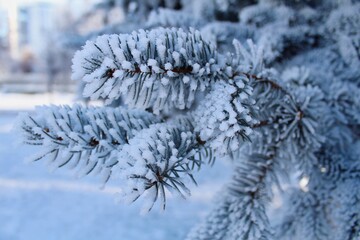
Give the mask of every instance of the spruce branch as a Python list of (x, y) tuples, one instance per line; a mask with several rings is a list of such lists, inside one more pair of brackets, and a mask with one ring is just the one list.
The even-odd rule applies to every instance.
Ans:
[(281, 147), (280, 152), (289, 159), (294, 161), (298, 164), (303, 164), (302, 169), (306, 169), (311, 162), (315, 160), (315, 152), (319, 150), (324, 140), (323, 133), (321, 129), (322, 123), (327, 121), (322, 116), (327, 114), (328, 108), (325, 104), (323, 92), (318, 88), (310, 85), (304, 86), (289, 87), (286, 91), (275, 92), (270, 90), (271, 86), (259, 85), (254, 87), (255, 100), (259, 109), (256, 113), (256, 118), (260, 120), (251, 127), (255, 130), (266, 140), (257, 144), (255, 140), (254, 148), (272, 143), (276, 143)]
[[(252, 89), (247, 85), (246, 80), (237, 79), (237, 81), (227, 83), (221, 82), (215, 83), (212, 90), (206, 95), (204, 99), (192, 114), (194, 121), (195, 131), (199, 133), (199, 137), (201, 141), (206, 142), (206, 146), (208, 146), (218, 154), (223, 155), (234, 151), (238, 149), (242, 142), (249, 140), (249, 137), (252, 132), (251, 126), (255, 121), (251, 116), (251, 107), (254, 103), (250, 96)], [(224, 148), (224, 143), (228, 147)]]
[(147, 28), (164, 27), (175, 27), (180, 28), (199, 27), (204, 24), (204, 21), (201, 19), (192, 15), (190, 15), (186, 12), (184, 12), (167, 8), (159, 8), (155, 10), (154, 10), (150, 13), (146, 24)]
[[(291, 190), (287, 195), (287, 199), (288, 205), (283, 209), (284, 217), (282, 222), (278, 226), (278, 236), (284, 236), (284, 239), (291, 239), (295, 237), (301, 237), (306, 232), (309, 239), (327, 239), (331, 236), (337, 236), (337, 239), (350, 239), (359, 234), (359, 229), (357, 223), (359, 219), (359, 194), (358, 187), (359, 173), (356, 164), (358, 156), (353, 156), (350, 145), (339, 153), (335, 146), (326, 142), (319, 151), (316, 152), (317, 161), (314, 162), (310, 170), (304, 177), (308, 178), (308, 182), (306, 186), (301, 186), (300, 189)], [(329, 227), (333, 228), (331, 232), (327, 230)]]
[(128, 110), (121, 108), (106, 108), (84, 107), (75, 104), (73, 107), (63, 106), (38, 107), (35, 115), (27, 114), (20, 115), (17, 122), (25, 143), (31, 145), (41, 145), (42, 151), (31, 159), (36, 161), (45, 158), (56, 168), (67, 166), (71, 168), (79, 168), (79, 175), (86, 175), (92, 172), (102, 172), (106, 182), (109, 178), (111, 173), (111, 168), (116, 164), (110, 156), (119, 151), (134, 136), (136, 132), (160, 121), (157, 117), (149, 113), (138, 110)]
[(188, 238), (193, 240), (218, 239), (237, 239), (246, 240), (271, 239), (270, 224), (267, 216), (265, 213), (265, 204), (270, 200), (266, 190), (268, 189), (267, 182), (270, 182), (269, 178), (270, 174), (273, 170), (273, 158), (259, 154), (255, 154), (250, 156), (236, 167), (232, 180), (227, 189), (224, 189), (225, 193), (220, 200), (216, 208), (210, 213), (205, 222), (191, 232)]
[[(288, 153), (289, 144), (293, 144), (294, 141), (298, 141), (297, 145), (305, 147), (296, 151), (297, 155), (301, 151), (310, 151), (313, 153), (321, 146), (319, 141), (318, 135), (315, 135), (316, 124), (310, 120), (319, 114), (319, 109), (323, 108), (322, 96), (318, 89), (309, 88), (302, 88), (298, 94), (294, 94), (294, 102), (290, 101), (275, 101), (268, 110), (270, 113), (275, 114), (272, 119), (256, 122), (251, 125), (258, 134), (253, 134), (252, 143), (247, 145), (248, 148), (243, 149), (242, 153), (247, 152), (250, 154), (249, 158), (242, 159), (235, 171), (233, 180), (226, 190), (226, 195), (208, 217), (202, 225), (189, 235), (189, 239), (209, 239), (213, 237), (216, 239), (271, 239), (272, 237), (270, 224), (265, 211), (267, 203), (271, 197), (271, 188), (268, 183), (275, 183), (279, 184), (279, 179), (282, 175), (286, 176), (283, 159), (286, 158), (286, 153), (292, 156), (294, 149), (292, 147)], [(266, 104), (259, 106), (259, 111), (261, 111)], [(290, 134), (289, 131), (293, 131), (296, 134)], [(221, 224), (220, 219), (223, 219)]]
[(254, 82), (263, 83), (270, 84), (270, 85), (273, 89), (280, 90), (289, 95), (290, 95), (284, 88), (274, 81), (267, 78), (257, 76), (257, 75), (244, 72), (239, 72), (241, 73), (236, 73), (233, 75), (244, 75), (248, 78), (250, 79), (254, 79), (256, 81)]
[(46, 159), (56, 168), (68, 167), (77, 169), (80, 175), (87, 175), (91, 173), (102, 173), (104, 184), (110, 179), (121, 179), (122, 194), (128, 202), (134, 201), (144, 194), (151, 199), (143, 209), (150, 211), (159, 199), (164, 209), (166, 204), (166, 191), (177, 193), (184, 197), (191, 194), (184, 181), (184, 177), (197, 184), (191, 172), (196, 168), (200, 168), (204, 160), (209, 159), (211, 162), (212, 156), (198, 139), (190, 119), (186, 117), (179, 117), (160, 124), (160, 119), (151, 113), (138, 110), (129, 110), (122, 108), (106, 108), (84, 107), (76, 105), (72, 107), (66, 106), (58, 107), (54, 106), (38, 108), (35, 115), (23, 114), (17, 120), (25, 143), (32, 145), (39, 145), (43, 151), (33, 157), (34, 161)]
[(185, 124), (180, 126), (162, 123), (152, 125), (147, 129), (141, 131), (122, 148), (116, 158), (119, 159), (119, 163), (113, 168), (114, 174), (123, 180), (122, 187), (122, 195), (127, 202), (131, 202), (136, 201), (142, 194), (147, 195), (148, 200), (144, 207), (144, 211), (150, 211), (153, 207), (155, 203), (159, 200), (163, 209), (165, 209), (166, 203), (166, 190), (179, 194), (183, 197), (190, 195), (190, 191), (184, 182), (184, 178), (187, 177), (196, 185), (196, 181), (191, 173), (194, 165), (200, 166), (202, 163), (199, 157), (202, 146), (199, 145), (191, 125)]
[(81, 51), (77, 52), (73, 60), (73, 79), (86, 81), (84, 95), (93, 99), (103, 98), (110, 102), (124, 95), (127, 104), (142, 108), (152, 108), (156, 113), (165, 108), (175, 107), (180, 109), (189, 108), (193, 103), (196, 91), (204, 91), (211, 82), (219, 78), (219, 68), (217, 64), (217, 53), (215, 47), (203, 40), (199, 32), (192, 30), (185, 32), (181, 29), (165, 29), (162, 28), (148, 31), (140, 30), (131, 34), (109, 35), (100, 36), (93, 42), (88, 42)]
[[(230, 208), (230, 212), (241, 212), (241, 218), (234, 216), (233, 225), (229, 225), (233, 228), (228, 230), (233, 233), (232, 239), (271, 239), (270, 224), (267, 216), (265, 212), (265, 207), (270, 197), (266, 190), (269, 189), (268, 183), (273, 169), (274, 161), (271, 156), (266, 156), (260, 154), (249, 156), (248, 160), (240, 165), (236, 168), (233, 180), (229, 187), (229, 194), (234, 197), (235, 201)], [(250, 171), (252, 175), (248, 175)], [(235, 203), (239, 201), (241, 203)]]
[[(287, 209), (286, 215), (281, 225), (277, 226), (277, 237), (280, 237), (284, 239), (289, 239), (298, 238), (304, 236), (308, 239), (320, 240), (329, 238), (329, 232), (326, 230), (328, 225), (332, 225), (329, 221), (328, 215), (329, 211), (328, 207), (325, 203), (321, 201), (321, 197), (314, 192), (310, 191), (304, 191), (300, 189), (291, 189), (291, 195), (289, 200), (291, 209)], [(334, 229), (338, 226), (333, 226)]]

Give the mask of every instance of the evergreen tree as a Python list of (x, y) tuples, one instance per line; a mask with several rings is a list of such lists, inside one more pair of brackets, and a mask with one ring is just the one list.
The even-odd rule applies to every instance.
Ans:
[[(237, 239), (250, 240), (281, 239), (330, 240), (360, 239), (360, 191), (357, 183), (360, 179), (360, 4), (355, 1), (297, 1), (267, 0), (238, 2), (230, 0), (194, 1), (107, 1), (103, 8), (118, 4), (124, 7), (128, 19), (141, 29), (128, 33), (101, 35), (87, 42), (74, 56), (72, 79), (85, 83), (83, 95), (92, 99), (105, 99), (106, 107), (61, 106), (44, 106), (31, 113), (19, 115), (17, 128), (23, 137), (24, 143), (37, 146), (42, 150), (33, 160), (48, 160), (56, 168), (75, 168), (80, 175), (101, 174), (104, 183), (114, 178), (121, 186), (123, 199), (128, 202), (144, 200), (144, 211), (150, 211), (157, 203), (165, 209), (168, 191), (185, 196), (189, 195), (188, 180), (196, 184), (194, 173), (204, 164), (212, 163), (217, 159), (231, 158), (234, 168), (232, 180), (222, 190), (213, 209), (200, 225), (189, 232), (188, 239)], [(281, 208), (268, 211), (275, 193), (281, 197)], [(122, 106), (109, 105), (115, 102), (124, 102)]]

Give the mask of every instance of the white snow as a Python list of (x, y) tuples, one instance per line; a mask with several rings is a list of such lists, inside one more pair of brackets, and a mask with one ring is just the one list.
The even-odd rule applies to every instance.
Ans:
[(132, 62), (127, 61), (123, 61), (122, 64), (122, 66), (124, 69), (131, 70), (133, 69), (133, 67), (131, 63)]

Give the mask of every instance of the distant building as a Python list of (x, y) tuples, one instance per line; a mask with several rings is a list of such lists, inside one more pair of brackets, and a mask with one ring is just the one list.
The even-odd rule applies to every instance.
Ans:
[(55, 25), (53, 20), (55, 8), (54, 4), (48, 2), (32, 1), (16, 1), (16, 0), (0, 4), (0, 46), (6, 44), (10, 49), (10, 53), (13, 58), (18, 59), (21, 57), (21, 52), (25, 49), (31, 49), (34, 55), (39, 55), (44, 49), (44, 38), (51, 33)]
[[(0, 50), (7, 53), (8, 57), (21, 64), (21, 68), (25, 71), (42, 71), (47, 62), (45, 54), (51, 52), (51, 47), (55, 44), (54, 40), (61, 24), (67, 23), (71, 24), (92, 6), (94, 2), (97, 2), (101, 0), (12, 0), (0, 1)], [(71, 16), (68, 18), (62, 15), (61, 9), (68, 9)], [(90, 28), (95, 28), (95, 23), (91, 21)]]
[(54, 18), (54, 5), (50, 3), (39, 2), (31, 4), (22, 6), (18, 8), (18, 30), (19, 34), (18, 43), (20, 48), (29, 48), (34, 55), (38, 56), (44, 52), (46, 46), (45, 41), (52, 32), (55, 26), (53, 16)]
[(8, 14), (6, 10), (1, 8), (0, 9), (0, 49), (7, 49), (9, 45), (9, 38), (8, 40), (9, 29)]

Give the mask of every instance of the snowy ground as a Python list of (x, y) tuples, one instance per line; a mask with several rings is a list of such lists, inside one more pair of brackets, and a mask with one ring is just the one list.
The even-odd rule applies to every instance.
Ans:
[(38, 95), (0, 94), (0, 240), (101, 240), (120, 239), (125, 240), (132, 239), (137, 240), (160, 239), (183, 239), (192, 226), (196, 225), (211, 207), (212, 199), (229, 176), (229, 167), (221, 163), (217, 163), (213, 168), (205, 167), (198, 175), (199, 187), (193, 187), (193, 196), (186, 200), (181, 199), (175, 196), (168, 200), (166, 212), (161, 212), (157, 209), (146, 215), (140, 215), (141, 204), (127, 206), (116, 204), (114, 196), (121, 186), (112, 185), (101, 191), (95, 177), (84, 179), (77, 179), (65, 171), (60, 170), (50, 173), (42, 162), (28, 164), (24, 162), (25, 157), (35, 152), (29, 146), (18, 146), (14, 144), (16, 137), (11, 131), (12, 125), (18, 111), (32, 109), (35, 104), (66, 104), (71, 102), (72, 95)]

